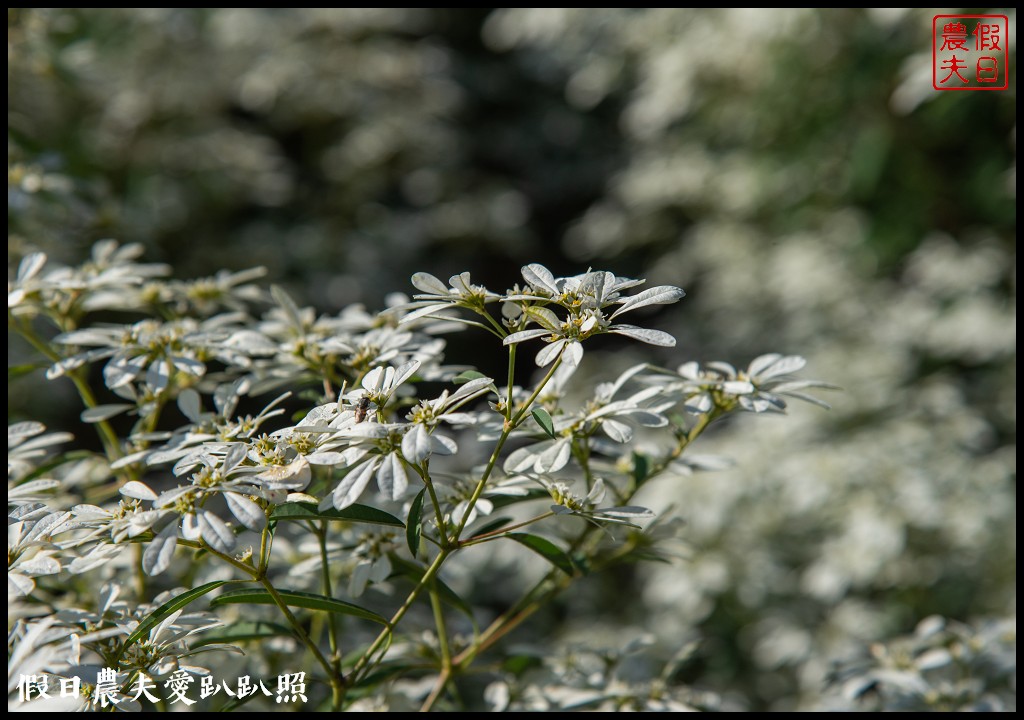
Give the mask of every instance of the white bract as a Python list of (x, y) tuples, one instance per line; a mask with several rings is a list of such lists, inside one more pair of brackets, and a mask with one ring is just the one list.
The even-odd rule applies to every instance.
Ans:
[(790, 397), (814, 404), (828, 409), (830, 405), (802, 391), (811, 388), (838, 389), (833, 385), (815, 380), (796, 380), (792, 376), (806, 365), (806, 360), (798, 356), (783, 356), (779, 354), (767, 354), (759, 357), (752, 361), (746, 370), (738, 370), (728, 362), (709, 362), (703, 369), (695, 362), (684, 363), (677, 371), (683, 382), (675, 385), (686, 395), (686, 409), (694, 414), (706, 413), (716, 406), (734, 399), (743, 410), (757, 413), (766, 412), (783, 412), (787, 406), (784, 397)]
[[(536, 363), (543, 368), (560, 356), (570, 365), (577, 366), (582, 358), (582, 342), (595, 335), (605, 333), (618, 334), (650, 344), (671, 347), (675, 345), (675, 339), (666, 332), (612, 322), (620, 315), (650, 305), (675, 303), (685, 295), (684, 290), (671, 286), (661, 286), (649, 289), (632, 296), (622, 296), (620, 291), (642, 284), (643, 280), (620, 278), (609, 272), (593, 272), (566, 278), (556, 278), (540, 264), (524, 266), (522, 273), (530, 292), (512, 291), (503, 299), (519, 306), (518, 325), (536, 323), (540, 328), (520, 329), (504, 338), (503, 343), (509, 345), (543, 337), (549, 344), (536, 356)], [(567, 318), (561, 319), (548, 308), (549, 303), (567, 310)]]

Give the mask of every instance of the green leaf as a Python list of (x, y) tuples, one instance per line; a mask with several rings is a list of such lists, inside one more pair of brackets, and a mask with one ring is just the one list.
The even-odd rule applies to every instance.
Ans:
[(511, 517), (499, 517), (474, 530), (470, 535), (469, 539), (482, 535), (484, 535), (498, 529), (513, 521)]
[[(376, 613), (353, 604), (316, 594), (290, 590), (278, 590), (277, 592), (288, 606), (348, 615), (388, 625), (388, 620)], [(211, 607), (229, 604), (275, 604), (273, 597), (267, 590), (258, 588), (244, 588), (223, 594), (211, 601)]]
[(269, 517), (273, 520), (283, 520), (290, 521), (313, 520), (345, 521), (377, 524), (398, 527), (405, 527), (404, 523), (396, 517), (388, 513), (373, 507), (359, 504), (352, 505), (342, 510), (332, 509), (320, 510), (312, 503), (293, 502), (283, 504), (277, 507)]
[(241, 621), (222, 629), (218, 632), (204, 635), (190, 644), (192, 648), (196, 648), (214, 644), (227, 644), (283, 636), (289, 636), (293, 633), (288, 627), (274, 623), (262, 621)]
[(171, 614), (185, 607), (198, 598), (232, 581), (222, 580), (208, 583), (183, 593), (163, 604), (150, 614), (127, 638), (119, 653), (119, 657), (131, 646), (147, 635), (150, 630)]
[(542, 408), (536, 408), (531, 411), (531, 414), (540, 427), (552, 438), (556, 437), (552, 420), (548, 412)]
[(572, 576), (576, 573), (576, 569), (570, 557), (562, 550), (547, 539), (535, 535), (524, 533), (510, 533), (504, 536), (514, 540), (542, 556), (557, 568), (568, 575)]
[(477, 371), (469, 370), (460, 374), (453, 379), (454, 384), (459, 385), (463, 384), (472, 380), (487, 377), (484, 374)]
[(497, 495), (489, 498), (495, 509), (497, 509), (524, 502), (541, 499), (545, 499), (550, 500), (550, 495), (547, 490), (539, 488), (534, 489), (530, 488), (525, 495)]
[(424, 496), (427, 488), (423, 488), (417, 495), (412, 503), (408, 517), (406, 527), (406, 537), (409, 548), (414, 558), (419, 554), (419, 550), (422, 532), (421, 521), (421, 515)]
[[(435, 577), (434, 582), (440, 598), (445, 603), (455, 608), (467, 616), (473, 622), (473, 628), (477, 627), (471, 606), (439, 578)], [(421, 582), (425, 570), (419, 565), (403, 558), (394, 553), (389, 553), (389, 558), (397, 574), (409, 578), (413, 583), (417, 584)]]
[(403, 676), (412, 671), (422, 671), (422, 664), (417, 664), (406, 661), (398, 661), (394, 662), (383, 662), (376, 666), (376, 671), (358, 680), (352, 687), (349, 697), (356, 699), (374, 694), (379, 694), (381, 683), (391, 679)]
[(633, 452), (633, 475), (635, 487), (639, 488), (649, 476), (650, 469), (647, 457), (637, 452)]

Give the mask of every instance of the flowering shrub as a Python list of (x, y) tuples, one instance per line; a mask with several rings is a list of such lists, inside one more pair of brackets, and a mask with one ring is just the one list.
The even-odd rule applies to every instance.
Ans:
[[(598, 271), (558, 278), (538, 263), (522, 268), (522, 282), (501, 294), (474, 283), (467, 272), (445, 282), (423, 272), (411, 278), (419, 293), (374, 315), (356, 306), (322, 318), (275, 287), (266, 292), (253, 283), (261, 271), (221, 275), (188, 283), (164, 280), (168, 267), (138, 262), (138, 247), (98, 243), (89, 262), (74, 268), (51, 266), (40, 252), (23, 257), (9, 289), (9, 323), (48, 363), (47, 378), (72, 381), (84, 405), (81, 420), (97, 429), (103, 452), (90, 452), (88, 436), (50, 433), (34, 420), (9, 426), (9, 585), (15, 596), (10, 670), (24, 699), (47, 699), (46, 689), (71, 684), (78, 692), (60, 695), (100, 706), (137, 706), (156, 681), (156, 704), (189, 703), (188, 686), (199, 678), (204, 700), (223, 689), (233, 708), (256, 695), (218, 684), (219, 653), (246, 652), (252, 643), (300, 652), (254, 653), (243, 675), (280, 671), (277, 701), (308, 694), (313, 707), (356, 707), (383, 683), (422, 681), (405, 694), (422, 707), (474, 705), (455, 689), (481, 655), (576, 579), (627, 562), (660, 557), (663, 520), (631, 500), (646, 483), (698, 467), (685, 453), (710, 424), (734, 412), (783, 412), (789, 397), (826, 405), (805, 391), (830, 385), (794, 377), (806, 363), (797, 356), (762, 355), (744, 371), (722, 362), (683, 364), (675, 371), (641, 363), (593, 387), (581, 406), (568, 401), (567, 390), (592, 338), (606, 333), (669, 348), (676, 343), (669, 333), (622, 322), (628, 313), (681, 300), (684, 291)], [(477, 625), (479, 613), (444, 581), (448, 566), (496, 544), (513, 544), (549, 566), (512, 607)], [(686, 694), (666, 683), (618, 686), (609, 674), (597, 696), (562, 700), (618, 708), (689, 707)], [(507, 371), (497, 380), (467, 365), (446, 364), (444, 334), (465, 328), (507, 348)], [(565, 707), (558, 692), (539, 694), (499, 678), (484, 695), (498, 707)], [(407, 617), (428, 605), (435, 625), (427, 636)], [(515, 381), (524, 357), (541, 375), (523, 387)], [(299, 694), (293, 689), (305, 656), (315, 663)], [(453, 632), (452, 609), (470, 619), (472, 632)], [(256, 414), (242, 414), (241, 405), (271, 397)], [(153, 596), (164, 574), (179, 588)]]

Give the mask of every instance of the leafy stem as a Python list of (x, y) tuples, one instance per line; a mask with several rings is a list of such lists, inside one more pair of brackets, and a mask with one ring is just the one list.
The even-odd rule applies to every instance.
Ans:
[(414, 468), (420, 476), (424, 483), (430, 497), (432, 505), (434, 509), (437, 525), (441, 538), (441, 547), (448, 547), (450, 542), (446, 531), (443, 512), (430, 476), (428, 467), (429, 459), (425, 459), (422, 465), (415, 465)]

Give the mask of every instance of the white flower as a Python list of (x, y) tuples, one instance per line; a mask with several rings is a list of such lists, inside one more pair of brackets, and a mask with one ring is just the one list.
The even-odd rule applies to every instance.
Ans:
[(538, 475), (535, 479), (545, 487), (556, 503), (550, 508), (556, 515), (576, 515), (588, 519), (627, 525), (635, 527), (633, 520), (654, 518), (654, 513), (646, 508), (638, 506), (619, 506), (598, 509), (596, 506), (603, 500), (606, 490), (604, 482), (601, 478), (596, 479), (588, 494), (583, 498), (573, 494), (564, 483), (550, 481)]
[(352, 551), (352, 557), (356, 562), (351, 575), (349, 585), (349, 593), (353, 598), (362, 595), (368, 583), (382, 583), (391, 575), (392, 565), (388, 555), (399, 547), (399, 542), (394, 532), (387, 531), (367, 532), (363, 535), (360, 542)]
[(210, 315), (225, 307), (238, 311), (245, 311), (249, 303), (264, 300), (266, 292), (249, 283), (266, 275), (268, 270), (264, 267), (255, 267), (250, 269), (234, 272), (224, 270), (218, 271), (214, 276), (187, 281), (175, 281), (167, 284), (172, 296), (182, 307), (178, 309), (181, 314), (190, 307), (200, 314)]
[(415, 360), (404, 364), (397, 368), (389, 366), (385, 367), (376, 367), (364, 376), (361, 383), (364, 390), (363, 395), (382, 409), (397, 389), (414, 375), (420, 366), (420, 362)]
[[(222, 330), (225, 323), (235, 320), (235, 316), (219, 316), (199, 322), (189, 319), (167, 322), (148, 319), (131, 325), (106, 327), (96, 326), (59, 335), (54, 342), (71, 346), (84, 346), (96, 348), (72, 355), (58, 362), (48, 370), (47, 377), (51, 379), (61, 376), (69, 370), (100, 359), (110, 358), (103, 370), (104, 380), (108, 388), (122, 396), (134, 399), (136, 395), (158, 394), (167, 390), (178, 371), (192, 378), (201, 378), (206, 372), (206, 364), (199, 358), (208, 354), (230, 363), (245, 362), (237, 353), (219, 353), (217, 344), (230, 334)], [(139, 385), (144, 392), (138, 393), (132, 385)]]
[[(523, 267), (523, 276), (531, 288), (531, 293), (514, 292), (503, 298), (509, 302), (523, 303), (520, 323), (536, 323), (540, 328), (519, 330), (504, 338), (503, 343), (509, 345), (542, 337), (550, 344), (536, 356), (536, 363), (543, 368), (561, 355), (568, 364), (575, 366), (579, 364), (583, 351), (581, 343), (594, 335), (608, 333), (622, 335), (650, 344), (670, 347), (675, 345), (675, 339), (667, 333), (613, 322), (618, 316), (647, 305), (675, 303), (686, 294), (679, 288), (671, 286), (654, 287), (627, 298), (620, 294), (621, 290), (641, 284), (642, 280), (620, 278), (609, 272), (596, 271), (567, 278), (555, 278), (544, 266), (533, 264)], [(551, 301), (569, 311), (564, 321), (545, 306)]]
[(470, 513), (464, 523), (467, 528), (479, 515), (488, 516), (494, 511), (496, 499), (514, 497), (527, 497), (536, 482), (524, 476), (508, 477), (491, 477), (473, 508), (469, 510), (469, 501), (475, 491), (479, 475), (455, 476), (444, 476), (435, 474), (435, 489), (442, 501), (447, 521), (458, 527), (462, 523), (468, 509)]
[(9, 311), (18, 314), (28, 314), (37, 310), (36, 305), (51, 307), (64, 315), (107, 309), (136, 309), (146, 303), (139, 289), (149, 279), (170, 274), (171, 268), (164, 264), (145, 264), (133, 262), (144, 252), (140, 244), (119, 245), (115, 240), (100, 240), (93, 246), (91, 260), (76, 268), (56, 267), (44, 268), (48, 257), (42, 253), (33, 253), (22, 259), (14, 284), (9, 284), (8, 297)]
[(680, 386), (686, 398), (685, 407), (690, 413), (699, 414), (709, 412), (715, 405), (724, 407), (734, 402), (743, 410), (757, 413), (766, 412), (783, 412), (787, 406), (783, 396), (799, 399), (829, 409), (828, 404), (801, 391), (808, 388), (836, 389), (834, 385), (812, 380), (794, 380), (791, 375), (806, 366), (806, 360), (798, 356), (784, 356), (774, 353), (760, 356), (752, 361), (744, 372), (725, 362), (710, 362), (703, 368), (693, 361), (679, 367), (677, 374), (684, 380)]
[(419, 272), (412, 276), (412, 284), (423, 293), (414, 295), (414, 302), (408, 303), (404, 308), (412, 311), (402, 317), (400, 322), (404, 324), (452, 307), (463, 307), (480, 310), (488, 303), (497, 302), (502, 297), (482, 286), (471, 284), (470, 272), (463, 272), (450, 278), (448, 287), (439, 279), (429, 273)]
[(70, 512), (48, 512), (43, 505), (23, 505), (9, 515), (8, 538), (8, 595), (28, 595), (34, 588), (34, 577), (59, 573), (62, 567), (57, 555), (57, 547), (52, 540), (54, 536), (74, 529), (77, 525)]
[(16, 481), (31, 472), (37, 464), (39, 459), (44, 457), (51, 446), (72, 440), (73, 436), (69, 433), (53, 433), (43, 434), (46, 429), (42, 423), (30, 421), (8, 425), (8, 472), (9, 480)]

